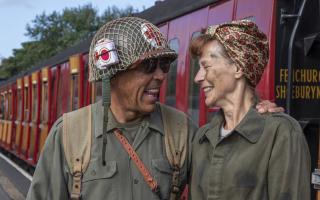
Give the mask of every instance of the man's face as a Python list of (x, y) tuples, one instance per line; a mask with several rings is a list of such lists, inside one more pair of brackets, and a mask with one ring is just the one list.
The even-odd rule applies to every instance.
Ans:
[(206, 99), (205, 100), (206, 105), (210, 107), (215, 106), (223, 106), (224, 100), (226, 100), (226, 97), (234, 91), (236, 86), (236, 81), (235, 74), (237, 70), (236, 66), (224, 55), (224, 50), (222, 45), (218, 41), (214, 40), (204, 45), (202, 53), (199, 60), (200, 68), (195, 78), (195, 82), (199, 84), (203, 90), (205, 94)]
[(152, 61), (147, 61), (142, 63), (135, 67), (117, 75), (111, 80), (111, 92), (113, 101), (117, 101), (117, 105), (121, 106), (125, 110), (133, 112), (140, 114), (145, 114), (153, 112), (155, 108), (155, 104), (158, 99), (161, 85), (166, 77), (168, 70), (170, 66), (169, 62), (166, 60), (153, 59)]

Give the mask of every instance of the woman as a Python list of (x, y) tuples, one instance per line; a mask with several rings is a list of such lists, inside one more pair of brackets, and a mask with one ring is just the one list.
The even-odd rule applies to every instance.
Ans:
[(236, 21), (208, 28), (206, 33), (193, 41), (190, 48), (191, 54), (199, 57), (200, 69), (195, 78), (195, 82), (199, 84), (205, 93), (205, 102), (208, 107), (217, 106), (222, 109), (215, 114), (211, 122), (199, 129), (194, 140), (192, 151), (191, 186), (191, 198), (196, 200), (205, 199), (234, 200), (286, 200), (305, 200), (310, 199), (310, 157), (307, 144), (302, 131), (296, 120), (282, 113), (274, 113), (260, 114), (254, 109), (257, 99), (254, 89), (261, 77), (268, 60), (268, 41), (265, 35), (259, 30), (255, 24), (249, 21)]

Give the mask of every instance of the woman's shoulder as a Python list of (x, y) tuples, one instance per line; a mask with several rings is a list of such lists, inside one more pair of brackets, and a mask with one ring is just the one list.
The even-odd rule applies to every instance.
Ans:
[[(289, 115), (284, 113), (268, 113), (266, 116), (266, 125), (269, 126), (273, 126), (279, 131), (284, 131), (292, 134), (293, 133), (299, 133), (297, 134), (303, 133), (302, 129), (298, 121)], [(285, 131), (286, 130), (288, 131)]]

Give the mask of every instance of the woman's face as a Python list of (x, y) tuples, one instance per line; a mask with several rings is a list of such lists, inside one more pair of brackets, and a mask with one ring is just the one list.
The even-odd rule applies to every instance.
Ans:
[(237, 78), (237, 68), (231, 60), (226, 57), (224, 48), (217, 40), (213, 40), (204, 45), (200, 58), (199, 62), (200, 64), (200, 68), (195, 78), (195, 82), (199, 84), (201, 88), (204, 92), (206, 97), (205, 102), (208, 107), (218, 106), (220, 107), (224, 105), (228, 101), (228, 97), (232, 97), (232, 93), (234, 92), (236, 86)]

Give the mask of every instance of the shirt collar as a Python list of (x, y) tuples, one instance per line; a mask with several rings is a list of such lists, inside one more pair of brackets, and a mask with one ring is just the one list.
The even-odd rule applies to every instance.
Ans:
[[(251, 107), (245, 116), (233, 131), (239, 134), (244, 138), (250, 142), (252, 143), (256, 143), (259, 139), (261, 135), (263, 132), (265, 124), (265, 116), (261, 114), (259, 114), (255, 108)], [(205, 137), (209, 139), (212, 143), (216, 143), (218, 139), (220, 128), (224, 122), (224, 118), (223, 111), (220, 109), (214, 116), (210, 123), (203, 129), (199, 142), (202, 142)]]
[[(102, 135), (103, 131), (103, 118), (104, 108), (102, 105), (102, 101), (100, 101), (92, 105), (92, 109), (93, 113), (92, 121), (95, 137), (98, 137)], [(144, 118), (142, 123), (148, 124), (149, 128), (156, 130), (158, 132), (163, 135), (164, 134), (164, 130), (161, 117), (160, 107), (157, 103), (156, 108), (156, 110), (149, 115), (148, 115)], [(108, 114), (108, 119), (107, 132), (109, 132), (114, 129), (117, 128), (118, 124), (115, 119), (111, 111), (109, 109)]]
[(263, 132), (265, 125), (265, 115), (260, 114), (254, 107), (251, 107), (248, 112), (235, 129), (236, 133), (237, 132), (245, 138), (252, 143), (256, 143), (259, 139)]

